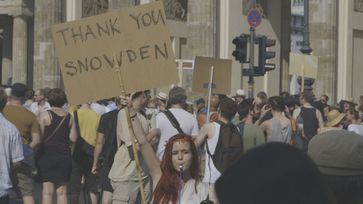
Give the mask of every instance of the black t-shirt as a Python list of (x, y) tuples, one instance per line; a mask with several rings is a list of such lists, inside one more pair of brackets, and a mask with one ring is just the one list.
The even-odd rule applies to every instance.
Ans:
[(317, 131), (319, 127), (319, 122), (316, 115), (316, 110), (315, 108), (311, 108), (301, 107), (300, 117), (302, 118), (303, 122), (303, 127), (305, 138), (306, 136), (309, 140), (318, 133), (317, 132)]
[(105, 140), (100, 157), (100, 160), (102, 160), (102, 163), (108, 165), (108, 166), (112, 166), (115, 154), (117, 150), (117, 133), (116, 135), (117, 121), (118, 111), (117, 109), (106, 113), (101, 116), (97, 132), (104, 134)]

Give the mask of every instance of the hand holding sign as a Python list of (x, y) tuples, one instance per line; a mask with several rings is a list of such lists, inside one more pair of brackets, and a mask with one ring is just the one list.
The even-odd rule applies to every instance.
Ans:
[(126, 93), (172, 84), (178, 82), (174, 56), (170, 40), (170, 35), (166, 25), (166, 20), (162, 2), (155, 2), (148, 4), (142, 5), (118, 12), (112, 12), (96, 16), (85, 18), (77, 21), (55, 25), (52, 29), (62, 75), (68, 99), (71, 104), (77, 104), (112, 97), (120, 94), (120, 84), (115, 69), (119, 67), (122, 71), (122, 81)]

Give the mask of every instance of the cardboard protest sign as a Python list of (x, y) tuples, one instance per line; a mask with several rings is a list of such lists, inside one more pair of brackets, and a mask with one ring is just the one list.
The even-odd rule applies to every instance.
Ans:
[(113, 97), (121, 94), (120, 82), (118, 76), (117, 67), (120, 67), (124, 88), (127, 93), (171, 84), (179, 82), (175, 63), (175, 59), (170, 40), (170, 35), (166, 25), (166, 19), (162, 2), (159, 1), (116, 12), (111, 12), (100, 15), (94, 16), (71, 22), (56, 25), (52, 27), (52, 32), (68, 99), (71, 104), (78, 104)]
[(290, 53), (290, 59), (289, 74), (291, 75), (295, 74), (299, 76), (302, 76), (316, 79), (317, 78), (318, 58), (319, 57), (314, 56), (297, 53)]
[(213, 93), (224, 94), (231, 94), (231, 78), (232, 64), (232, 60), (228, 59), (219, 59), (213, 58), (196, 56), (194, 64), (193, 83), (192, 90), (195, 92), (208, 93), (208, 88), (206, 85), (209, 83), (210, 79), (211, 66), (214, 66), (213, 90)]

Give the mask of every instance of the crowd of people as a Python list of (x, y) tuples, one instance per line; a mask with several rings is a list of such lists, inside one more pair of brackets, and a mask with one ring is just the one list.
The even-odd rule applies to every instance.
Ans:
[(172, 87), (167, 94), (159, 91), (154, 98), (148, 90), (135, 92), (125, 96), (72, 106), (68, 104), (65, 92), (60, 88), (31, 90), (21, 83), (17, 83), (6, 89), (0, 89), (0, 166), (0, 203), (10, 203), (11, 191), (26, 204), (34, 204), (34, 183), (42, 183), (41, 203), (48, 204), (55, 202), (76, 204), (83, 199), (85, 203), (102, 204), (150, 203), (154, 204), (199, 203), (209, 204), (214, 203), (301, 203), (306, 204), (331, 203), (344, 204), (363, 203), (363, 95), (358, 104), (349, 98), (329, 106), (329, 96), (323, 95), (317, 100), (311, 91), (306, 91), (297, 96), (293, 96), (286, 92), (270, 97), (262, 91), (253, 98), (246, 98), (243, 90), (237, 90), (234, 96), (211, 95), (209, 111), (206, 105), (207, 99), (199, 98), (193, 103), (188, 102), (186, 91), (180, 87)]

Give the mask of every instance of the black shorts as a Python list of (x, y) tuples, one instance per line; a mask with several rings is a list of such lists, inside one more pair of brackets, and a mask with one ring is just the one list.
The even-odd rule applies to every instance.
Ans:
[(112, 189), (110, 178), (109, 180), (108, 175), (110, 171), (110, 167), (106, 166), (101, 166), (98, 172), (98, 178), (100, 187), (102, 191), (114, 192), (113, 191), (113, 187)]
[(82, 186), (82, 177), (84, 177), (84, 186), (86, 191), (95, 193), (99, 192), (98, 185), (98, 181), (97, 176), (93, 174), (89, 171), (87, 171), (82, 168), (73, 160), (72, 163), (72, 170), (70, 182), (68, 188), (68, 193), (71, 194), (80, 194)]
[(0, 197), (0, 204), (9, 204), (10, 200), (9, 202), (9, 195), (4, 195), (6, 196)]

